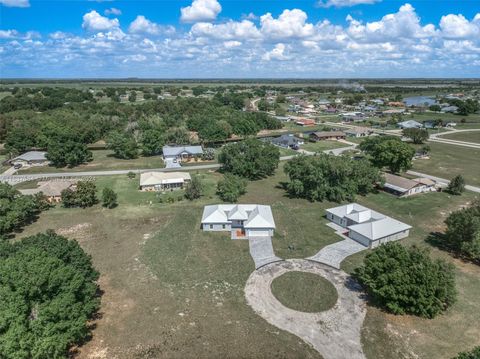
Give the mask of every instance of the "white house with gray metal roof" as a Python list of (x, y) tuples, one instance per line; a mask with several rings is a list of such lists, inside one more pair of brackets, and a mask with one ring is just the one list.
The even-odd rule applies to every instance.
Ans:
[(202, 156), (203, 152), (202, 146), (197, 145), (193, 146), (188, 145), (184, 146), (171, 146), (165, 145), (162, 150), (164, 159), (178, 159), (180, 160), (197, 156)]
[(49, 163), (48, 159), (46, 157), (46, 152), (40, 151), (29, 151), (27, 152), (22, 154), (10, 160), (11, 165), (19, 165), (26, 166), (24, 165), (34, 166), (38, 166), (45, 165)]
[(326, 210), (326, 218), (337, 225), (346, 229), (345, 234), (350, 238), (362, 244), (371, 248), (377, 247), (378, 245), (404, 238), (409, 235), (409, 231), (412, 227), (409, 225), (370, 209), (356, 203), (353, 203), (332, 208)]
[(270, 237), (274, 234), (275, 224), (270, 206), (253, 204), (222, 204), (218, 205), (210, 205), (204, 207), (201, 224), (203, 231), (231, 231), (231, 239), (247, 239), (253, 237)]

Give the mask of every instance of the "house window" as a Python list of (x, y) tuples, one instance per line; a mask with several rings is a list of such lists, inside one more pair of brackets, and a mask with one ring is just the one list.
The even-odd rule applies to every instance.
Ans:
[(208, 225), (210, 226), (210, 229), (213, 229), (213, 224)]
[(222, 229), (225, 229), (226, 227), (224, 223), (222, 226)]

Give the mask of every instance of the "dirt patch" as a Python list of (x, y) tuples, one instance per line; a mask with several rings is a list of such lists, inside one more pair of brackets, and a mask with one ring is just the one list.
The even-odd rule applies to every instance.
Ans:
[(60, 235), (75, 239), (80, 242), (87, 240), (92, 237), (91, 236), (91, 230), (92, 224), (90, 223), (81, 223), (70, 227), (60, 228), (56, 230), (56, 233)]

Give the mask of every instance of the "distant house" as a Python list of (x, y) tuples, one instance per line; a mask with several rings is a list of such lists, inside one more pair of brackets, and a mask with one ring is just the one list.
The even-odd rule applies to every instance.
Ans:
[(344, 139), (346, 138), (346, 134), (344, 132), (340, 131), (321, 131), (317, 132), (314, 132), (310, 134), (310, 140), (315, 142), (323, 140), (333, 140)]
[(282, 136), (270, 139), (270, 143), (280, 147), (285, 148), (298, 149), (300, 145), (301, 145), (305, 144), (303, 140), (297, 137), (296, 137), (292, 134), (284, 134)]
[(366, 119), (366, 115), (364, 113), (360, 112), (349, 112), (341, 114), (342, 120), (344, 122), (360, 122), (365, 120)]
[(34, 195), (42, 192), (46, 196), (47, 200), (51, 203), (57, 203), (61, 201), (61, 192), (67, 189), (76, 190), (77, 182), (76, 180), (57, 180), (53, 180), (38, 182), (38, 187), (33, 189), (24, 189), (19, 191), (25, 195)]
[(407, 237), (411, 228), (412, 227), (395, 219), (387, 216), (355, 203), (344, 205), (332, 208), (326, 210), (326, 218), (336, 225), (346, 229), (345, 234), (350, 238), (368, 247), (373, 248), (385, 243), (401, 239)]
[(399, 122), (397, 125), (398, 127), (402, 129), (415, 128), (422, 128), (423, 126), (422, 124), (414, 120), (406, 120), (408, 121)]
[(191, 181), (191, 175), (187, 172), (147, 172), (141, 173), (140, 178), (140, 190), (145, 191), (171, 191), (181, 189), (183, 189), (188, 182)]
[(350, 137), (355, 137), (357, 138), (362, 137), (366, 137), (372, 134), (373, 132), (371, 128), (361, 127), (353, 127), (355, 128), (351, 128), (345, 131), (345, 134)]
[(316, 124), (315, 120), (311, 119), (300, 119), (295, 121), (296, 124), (302, 126), (312, 126), (316, 125)]
[(184, 160), (192, 158), (196, 156), (202, 156), (203, 152), (202, 146), (197, 145), (195, 146), (185, 145), (187, 146), (171, 146), (165, 145), (162, 150), (164, 159), (169, 159)]
[(423, 178), (409, 179), (399, 176), (388, 173), (385, 173), (385, 183), (383, 188), (387, 191), (396, 195), (400, 197), (404, 197), (426, 192), (430, 192), (438, 190), (436, 182), (432, 180), (427, 178)]
[(458, 111), (458, 107), (456, 106), (444, 106), (446, 107), (442, 107), (441, 110), (442, 113), (457, 113)]
[(202, 217), (201, 224), (203, 231), (227, 231), (231, 232), (231, 239), (246, 239), (254, 237), (270, 237), (274, 234), (275, 224), (270, 206), (253, 204), (223, 204), (219, 205), (213, 205), (205, 206)]
[(405, 103), (396, 101), (390, 101), (392, 102), (388, 102), (388, 106), (397, 107), (405, 107)]
[(11, 165), (32, 166), (40, 166), (47, 165), (49, 162), (47, 158), (46, 157), (46, 152), (38, 151), (30, 151), (25, 153), (10, 160)]

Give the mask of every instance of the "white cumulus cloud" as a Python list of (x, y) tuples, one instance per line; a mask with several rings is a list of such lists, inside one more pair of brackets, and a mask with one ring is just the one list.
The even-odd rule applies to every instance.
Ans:
[(142, 15), (140, 15), (129, 25), (129, 32), (134, 33), (141, 33), (153, 35), (158, 35), (163, 33), (167, 34), (171, 34), (175, 32), (175, 28), (172, 26), (163, 26), (155, 23), (149, 20)]
[(29, 0), (0, 0), (0, 4), (1, 4), (8, 7), (29, 7), (30, 5)]
[(118, 16), (122, 14), (122, 11), (120, 9), (112, 7), (112, 8), (107, 9), (104, 11), (105, 15), (114, 15)]
[(304, 11), (297, 9), (290, 10), (286, 9), (281, 13), (277, 20), (272, 17), (271, 13), (268, 13), (260, 17), (261, 29), (262, 33), (267, 37), (276, 39), (294, 37), (303, 37), (313, 35), (314, 31), (314, 26), (310, 23), (306, 23), (307, 15)]
[(327, 8), (330, 7), (338, 7), (336, 8), (345, 7), (350, 7), (362, 4), (374, 4), (374, 3), (382, 1), (383, 0), (319, 0), (317, 4), (318, 6)]
[(275, 60), (286, 60), (289, 58), (285, 55), (285, 51), (286, 47), (284, 43), (279, 43), (275, 45), (275, 47), (270, 51), (265, 53), (262, 57), (262, 59), (266, 61)]
[(118, 19), (110, 19), (101, 15), (97, 11), (93, 10), (83, 16), (83, 21), (82, 26), (85, 30), (92, 31), (106, 31), (114, 29), (119, 27), (119, 23)]
[(240, 39), (245, 40), (258, 38), (261, 36), (260, 32), (256, 27), (254, 23), (248, 20), (244, 20), (240, 22), (231, 21), (221, 24), (213, 24), (204, 22), (200, 22), (193, 25), (191, 29), (191, 34), (195, 36), (202, 36), (220, 39)]
[(440, 21), (440, 28), (445, 38), (455, 39), (456, 38), (461, 38), (480, 37), (480, 13), (475, 16), (475, 17), (471, 22), (461, 15), (450, 14), (442, 17)]
[(202, 21), (212, 21), (216, 19), (217, 15), (221, 12), (222, 8), (220, 4), (217, 0), (193, 0), (192, 5), (185, 7), (181, 8), (181, 18), (180, 18), (182, 22), (190, 23)]

